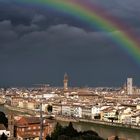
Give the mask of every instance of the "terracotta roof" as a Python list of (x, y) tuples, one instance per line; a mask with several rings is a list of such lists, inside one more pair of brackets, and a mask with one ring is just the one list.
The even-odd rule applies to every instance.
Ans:
[[(40, 124), (40, 117), (21, 117), (16, 123), (17, 126), (26, 127), (27, 127), (27, 124)], [(46, 120), (46, 126), (47, 124), (48, 123), (52, 123), (53, 121), (48, 119), (44, 119)]]
[(28, 123), (29, 124), (33, 124), (40, 123), (40, 118), (38, 117), (25, 117), (25, 119)]

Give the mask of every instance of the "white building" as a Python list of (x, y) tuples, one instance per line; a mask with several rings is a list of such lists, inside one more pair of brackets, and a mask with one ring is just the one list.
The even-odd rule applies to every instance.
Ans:
[(71, 114), (76, 117), (81, 118), (82, 116), (82, 107), (78, 106), (72, 106), (71, 110)]
[(53, 103), (52, 106), (53, 110), (52, 108), (52, 113), (56, 115), (63, 113), (62, 112), (62, 105), (61, 104), (57, 104)]
[(131, 95), (132, 94), (133, 86), (133, 79), (131, 78), (127, 78), (127, 94)]
[(136, 114), (138, 115), (133, 115), (131, 118), (131, 124), (138, 125), (140, 125), (140, 114)]
[(94, 106), (94, 108), (93, 106), (91, 111), (92, 117), (92, 119), (94, 119), (96, 115), (97, 117), (101, 112), (99, 107)]
[(62, 115), (67, 116), (71, 116), (71, 106), (69, 105), (63, 104), (62, 107)]
[(119, 117), (120, 121), (119, 119), (120, 123), (128, 124), (131, 124), (131, 120), (132, 112), (131, 108), (129, 108), (125, 109), (120, 115)]
[(136, 107), (136, 109), (139, 109), (140, 111), (140, 105), (139, 103)]
[(43, 99), (44, 97), (47, 101), (49, 99), (57, 96), (57, 94), (51, 93), (43, 93)]

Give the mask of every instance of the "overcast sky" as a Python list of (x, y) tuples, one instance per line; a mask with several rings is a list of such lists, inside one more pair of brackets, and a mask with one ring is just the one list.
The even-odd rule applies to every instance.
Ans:
[[(75, 18), (57, 11), (45, 8), (45, 5), (43, 8), (36, 5), (21, 4), (14, 2), (17, 0), (0, 0), (0, 86), (30, 86), (34, 84), (47, 83), (53, 86), (63, 86), (63, 76), (66, 71), (69, 77), (69, 85), (74, 86), (121, 86), (125, 82), (127, 77), (134, 77), (134, 84), (140, 85), (140, 67), (123, 51), (111, 41), (108, 34), (113, 34), (100, 31), (94, 30), (86, 24)], [(111, 16), (120, 20), (125, 25), (135, 32), (139, 39), (140, 36), (140, 0), (92, 0), (93, 3), (101, 7)]]

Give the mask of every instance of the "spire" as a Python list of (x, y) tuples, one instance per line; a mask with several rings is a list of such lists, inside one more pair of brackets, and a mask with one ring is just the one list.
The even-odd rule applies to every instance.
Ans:
[(63, 79), (64, 87), (64, 91), (67, 91), (68, 87), (68, 76), (66, 72), (64, 75), (64, 81)]
[(68, 80), (68, 76), (66, 72), (64, 75), (64, 80)]

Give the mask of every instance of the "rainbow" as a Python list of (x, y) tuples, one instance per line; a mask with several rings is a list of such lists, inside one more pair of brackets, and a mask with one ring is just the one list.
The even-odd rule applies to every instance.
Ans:
[(54, 9), (55, 10), (68, 14), (82, 21), (87, 23), (88, 25), (101, 30), (102, 31), (108, 32), (111, 33), (110, 39), (114, 41), (112, 42), (116, 43), (115, 45), (120, 47), (126, 53), (140, 66), (140, 43), (132, 33), (127, 31), (123, 25), (118, 22), (113, 21), (111, 18), (105, 15), (104, 16), (104, 12), (101, 12), (98, 7), (95, 6), (92, 0), (18, 0), (16, 1), (25, 4), (33, 4), (39, 6), (41, 6)]

